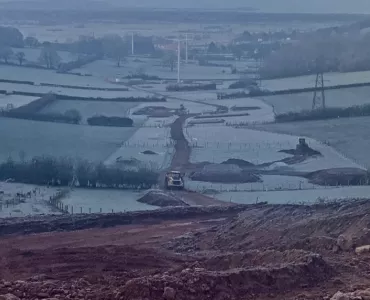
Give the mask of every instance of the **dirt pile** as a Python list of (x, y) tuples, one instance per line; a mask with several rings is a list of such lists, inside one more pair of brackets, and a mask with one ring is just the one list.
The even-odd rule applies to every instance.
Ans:
[(338, 292), (329, 300), (370, 300), (370, 289), (365, 289), (367, 290), (359, 290), (354, 292), (348, 293)]
[(188, 204), (183, 201), (177, 194), (173, 193), (166, 192), (161, 190), (150, 190), (142, 197), (137, 200), (138, 202), (145, 203), (149, 205), (161, 207), (182, 206), (188, 206)]
[[(238, 213), (246, 209), (249, 205), (224, 205), (216, 206), (199, 206), (173, 207), (158, 209), (154, 211), (143, 211), (107, 214), (82, 214), (68, 215), (40, 216), (21, 218), (14, 218), (0, 219), (0, 237), (5, 235), (16, 234), (26, 234), (59, 231), (71, 231), (95, 228), (107, 228), (122, 225), (139, 224), (158, 223), (167, 220), (182, 220), (192, 218), (220, 218), (233, 216)], [(199, 197), (199, 194), (194, 194), (194, 197)]]
[(147, 106), (142, 108), (141, 108), (132, 113), (134, 114), (132, 115), (145, 115), (149, 117), (169, 117), (174, 115), (178, 112), (177, 111), (176, 109), (171, 109), (167, 107), (163, 106)]
[(231, 158), (221, 163), (222, 164), (227, 164), (236, 165), (242, 168), (245, 167), (251, 167), (255, 166), (254, 164), (245, 160), (241, 159), (240, 159)]
[(255, 249), (273, 249), (277, 250), (300, 249), (311, 251), (354, 251), (356, 247), (370, 244), (370, 201), (366, 200), (309, 206), (289, 205), (263, 205), (251, 207), (244, 212), (240, 213), (237, 218), (216, 228), (213, 232), (200, 233), (177, 240), (172, 241), (167, 247), (182, 252), (201, 250), (216, 249), (225, 251)]
[[(167, 286), (175, 297), (170, 299), (186, 300), (187, 299), (197, 300), (212, 299), (240, 299), (243, 297), (248, 299), (260, 294), (271, 293), (292, 289), (302, 286), (310, 286), (328, 278), (333, 274), (330, 268), (320, 256), (312, 254), (307, 254), (303, 260), (293, 263), (289, 263), (277, 265), (244, 268), (240, 267), (236, 264), (234, 269), (218, 270), (211, 271), (201, 267), (183, 269), (179, 274), (157, 275), (140, 278), (129, 281), (123, 289), (123, 299), (146, 299), (163, 299), (164, 292)], [(216, 266), (212, 266), (214, 270)]]
[(259, 176), (248, 171), (244, 170), (237, 165), (231, 164), (210, 164), (205, 166), (200, 170), (194, 172), (189, 176), (191, 180), (197, 181), (219, 183), (241, 183), (260, 182), (260, 178)]
[(369, 177), (367, 171), (362, 169), (352, 168), (334, 168), (332, 169), (327, 169), (314, 172), (311, 173), (306, 176), (312, 183), (320, 185), (336, 186), (340, 185), (344, 186), (357, 185), (362, 185), (369, 184)]

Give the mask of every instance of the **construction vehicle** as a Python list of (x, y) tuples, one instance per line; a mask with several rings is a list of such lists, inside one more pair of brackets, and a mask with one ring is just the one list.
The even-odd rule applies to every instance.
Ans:
[(174, 189), (183, 190), (184, 188), (184, 182), (182, 174), (178, 171), (170, 171), (166, 173), (165, 180), (165, 187), (167, 190)]

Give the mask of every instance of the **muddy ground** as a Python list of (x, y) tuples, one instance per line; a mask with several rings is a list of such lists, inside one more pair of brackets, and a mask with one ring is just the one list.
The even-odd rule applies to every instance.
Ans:
[[(350, 293), (370, 287), (370, 252), (356, 254), (355, 247), (370, 244), (370, 202), (366, 200), (309, 206), (260, 204), (234, 208), (186, 208), (167, 209), (149, 213), (130, 213), (131, 223), (122, 226), (123, 214), (100, 216), (79, 216), (76, 220), (72, 216), (6, 220), (1, 223), (2, 236), (0, 242), (0, 295), (12, 294), (14, 299), (138, 299), (185, 299), (259, 299), (329, 299), (339, 291)], [(27, 229), (29, 233), (39, 231), (42, 223), (45, 233), (24, 234), (14, 229), (16, 225)], [(370, 299), (366, 298), (342, 298), (347, 299)], [(64, 227), (64, 232), (57, 232)]]

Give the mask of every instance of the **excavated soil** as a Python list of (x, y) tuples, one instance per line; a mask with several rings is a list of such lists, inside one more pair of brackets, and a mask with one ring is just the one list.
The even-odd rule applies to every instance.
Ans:
[[(284, 299), (367, 299), (370, 282), (370, 253), (355, 252), (356, 247), (370, 244), (370, 201), (366, 200), (309, 206), (261, 204), (236, 207), (180, 208), (130, 214), (131, 225), (118, 226), (115, 221), (124, 219), (124, 214), (104, 216), (46, 217), (35, 219), (13, 219), (1, 224), (2, 231), (14, 234), (0, 237), (0, 295), (8, 295), (0, 298), (29, 300), (44, 299), (87, 299), (162, 300), (176, 299), (183, 300)], [(44, 224), (45, 233), (26, 235), (6, 228), (14, 228), (14, 224), (35, 232)], [(88, 229), (76, 230), (83, 224), (89, 224)], [(147, 223), (150, 213), (156, 222)], [(64, 232), (56, 232), (64, 226)]]
[(188, 206), (188, 204), (183, 201), (177, 194), (166, 191), (158, 190), (150, 190), (142, 197), (137, 200), (139, 202), (148, 204), (154, 206), (161, 207), (182, 206)]

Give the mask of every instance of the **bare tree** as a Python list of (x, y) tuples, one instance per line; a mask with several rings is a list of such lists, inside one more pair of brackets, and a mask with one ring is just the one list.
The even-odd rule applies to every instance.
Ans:
[(44, 65), (49, 69), (57, 68), (57, 67), (61, 61), (61, 59), (59, 55), (55, 49), (53, 48), (51, 44), (46, 44), (43, 49), (42, 49), (40, 54), (39, 61), (42, 65)]
[(40, 43), (39, 42), (35, 37), (28, 37), (24, 39), (24, 44), (25, 46), (30, 48), (34, 48), (38, 47)]
[(176, 64), (177, 58), (174, 52), (172, 52), (167, 54), (163, 57), (163, 58), (162, 62), (163, 66), (168, 67), (170, 68), (171, 72), (174, 71), (175, 66)]
[(15, 55), (18, 60), (20, 66), (22, 66), (25, 59), (25, 53), (23, 52), (17, 52)]
[(105, 56), (115, 60), (117, 67), (120, 67), (122, 62), (127, 55), (128, 53), (128, 49), (127, 45), (121, 37), (117, 35), (110, 35), (102, 38), (103, 49)]
[(0, 58), (3, 59), (6, 64), (8, 64), (8, 62), (11, 57), (14, 53), (12, 49), (9, 47), (5, 47), (0, 49)]

